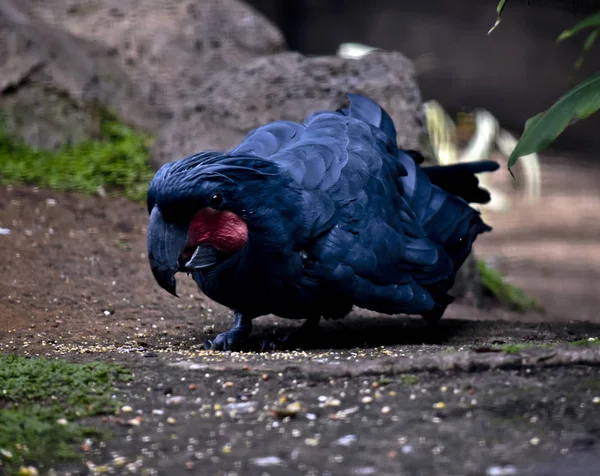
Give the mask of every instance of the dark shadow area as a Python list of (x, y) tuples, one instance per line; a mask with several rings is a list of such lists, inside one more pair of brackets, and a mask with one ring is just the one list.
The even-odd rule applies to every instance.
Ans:
[[(431, 326), (419, 318), (383, 316), (385, 317), (351, 318), (335, 321), (323, 321), (318, 331), (313, 338), (302, 343), (299, 348), (303, 350), (339, 350), (357, 348), (374, 348), (383, 346), (432, 345), (444, 345), (451, 341), (461, 334), (468, 333), (470, 328), (478, 324), (473, 321), (447, 320)], [(257, 323), (254, 339), (259, 340), (275, 335), (279, 339), (298, 328), (285, 322), (275, 328)]]
[[(600, 324), (584, 322), (561, 325), (541, 323), (519, 323), (504, 321), (483, 321), (467, 319), (443, 319), (436, 325), (430, 325), (418, 317), (399, 317), (395, 316), (363, 317), (354, 315), (344, 319), (335, 321), (323, 321), (318, 331), (309, 339), (294, 347), (298, 350), (330, 350), (373, 349), (384, 346), (391, 348), (403, 346), (442, 346), (458, 348), (463, 347), (484, 347), (492, 345), (517, 344), (545, 344), (555, 342), (582, 342), (592, 336), (600, 335)], [(264, 340), (280, 340), (297, 329), (300, 323), (271, 317), (256, 320), (253, 332), (247, 350), (259, 351)], [(212, 339), (219, 333), (228, 330), (224, 327), (217, 329), (210, 335), (193, 330), (188, 334), (174, 339), (173, 346), (181, 350), (200, 344), (207, 338)]]

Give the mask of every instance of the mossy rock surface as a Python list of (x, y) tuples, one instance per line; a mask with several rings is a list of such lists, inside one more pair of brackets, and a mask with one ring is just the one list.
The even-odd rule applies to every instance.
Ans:
[(55, 464), (81, 457), (75, 448), (77, 444), (82, 445), (86, 438), (106, 436), (103, 431), (77, 422), (83, 418), (112, 413), (118, 408), (118, 402), (113, 396), (115, 385), (131, 380), (131, 374), (121, 366), (109, 363), (93, 363), (73, 364), (60, 359), (30, 358), (11, 355), (0, 355), (0, 429), (0, 474), (20, 474), (19, 467), (33, 465), (40, 470), (48, 470)]
[(55, 151), (39, 150), (28, 145), (13, 136), (5, 130), (0, 129), (0, 183), (12, 184), (19, 183), (35, 185), (59, 190), (89, 193), (118, 193), (136, 201), (144, 201), (148, 185), (154, 173), (148, 165), (148, 155), (152, 137), (135, 131), (120, 123), (111, 115), (103, 113), (99, 119), (100, 133), (97, 139), (84, 141), (74, 145), (65, 145)]

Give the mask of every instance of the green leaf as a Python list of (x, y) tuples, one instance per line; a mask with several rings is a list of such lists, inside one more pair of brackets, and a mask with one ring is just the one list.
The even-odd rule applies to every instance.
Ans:
[(575, 71), (579, 70), (584, 62), (585, 56), (589, 51), (592, 47), (595, 41), (600, 33), (600, 29), (596, 29), (591, 32), (586, 39), (584, 43), (583, 49), (581, 54), (576, 61), (574, 67)]
[(529, 296), (521, 289), (508, 283), (503, 275), (498, 271), (490, 267), (482, 260), (477, 260), (477, 264), (481, 277), (482, 283), (485, 289), (501, 302), (513, 309), (520, 312), (531, 310), (544, 311), (543, 307), (538, 304), (535, 299)]
[(515, 164), (519, 157), (543, 150), (549, 145), (570, 125), (595, 113), (600, 107), (600, 71), (572, 89), (564, 95), (549, 109), (531, 118), (526, 122), (524, 132), (510, 156), (508, 163), (509, 170)]
[(497, 19), (495, 23), (492, 28), (488, 31), (488, 35), (492, 33), (497, 27), (500, 24), (501, 20), (501, 16), (507, 2), (507, 0), (499, 0), (499, 2), (497, 6)]
[(579, 32), (587, 28), (593, 27), (600, 28), (600, 12), (595, 13), (597, 14), (590, 15), (570, 29), (563, 31), (558, 37), (557, 41), (562, 41), (573, 36)]
[(589, 34), (584, 43), (584, 47), (583, 49), (585, 53), (589, 52), (589, 51), (593, 45), (597, 37), (600, 32), (600, 29), (596, 29)]

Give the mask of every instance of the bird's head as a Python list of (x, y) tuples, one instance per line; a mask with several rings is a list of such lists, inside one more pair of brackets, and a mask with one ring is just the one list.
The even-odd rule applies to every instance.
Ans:
[(156, 174), (149, 187), (147, 201), (150, 217), (148, 229), (148, 256), (153, 274), (158, 284), (176, 297), (176, 284), (175, 275), (178, 271), (206, 273), (227, 261), (246, 247), (253, 233), (261, 227), (261, 218), (272, 212), (268, 206), (283, 202), (278, 194), (287, 188), (277, 186), (281, 178), (279, 168), (271, 162), (257, 157), (233, 156), (215, 152), (204, 152), (164, 165)]

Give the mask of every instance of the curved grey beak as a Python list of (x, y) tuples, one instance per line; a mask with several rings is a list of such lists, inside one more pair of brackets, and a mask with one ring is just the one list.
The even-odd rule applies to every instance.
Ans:
[(166, 222), (157, 207), (154, 207), (150, 215), (147, 238), (148, 256), (151, 269), (155, 279), (160, 286), (171, 294), (177, 297), (175, 273), (179, 270), (179, 258), (186, 245), (188, 231), (187, 227)]

